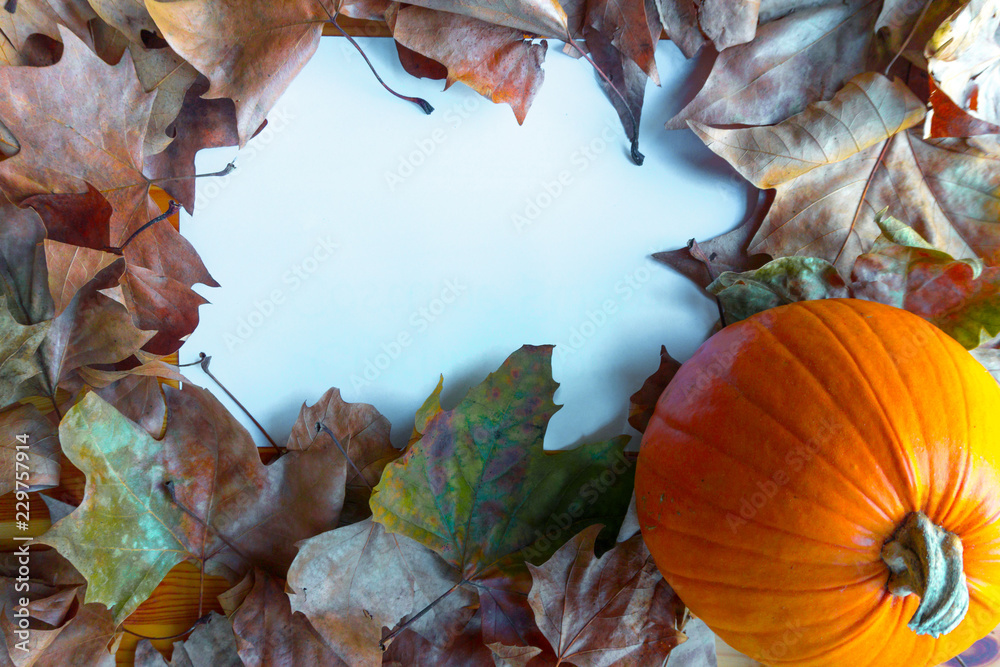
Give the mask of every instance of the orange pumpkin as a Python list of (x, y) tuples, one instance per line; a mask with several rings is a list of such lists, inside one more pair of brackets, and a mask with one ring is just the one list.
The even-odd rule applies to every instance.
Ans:
[(781, 306), (725, 328), (706, 342), (678, 372), (660, 398), (643, 439), (636, 472), (637, 509), (642, 532), (659, 569), (689, 607), (731, 646), (768, 665), (917, 667), (937, 665), (960, 653), (1000, 623), (1000, 386), (960, 345), (929, 323), (905, 311), (861, 300), (835, 299)]

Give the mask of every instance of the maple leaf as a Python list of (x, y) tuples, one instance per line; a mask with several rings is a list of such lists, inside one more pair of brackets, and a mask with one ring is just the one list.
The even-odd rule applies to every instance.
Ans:
[(200, 76), (186, 91), (182, 105), (175, 119), (166, 129), (167, 135), (177, 135), (163, 151), (145, 157), (144, 172), (151, 180), (170, 178), (160, 184), (167, 193), (181, 203), (189, 214), (194, 212), (195, 192), (195, 155), (201, 149), (234, 146), (239, 143), (234, 102), (228, 98), (206, 99), (201, 97), (209, 88), (208, 80)]
[(98, 273), (119, 258), (114, 254), (97, 250), (66, 244), (46, 239), (43, 244), (48, 273), (49, 291), (53, 299), (56, 317), (62, 313), (79, 290), (97, 276)]
[(521, 31), (453, 13), (435, 11), (419, 7), (406, 7), (389, 13), (388, 20), (394, 38), (405, 47), (444, 65), (448, 71), (446, 89), (459, 80), (496, 103), (509, 103), (519, 123), (523, 123), (529, 107), (542, 83), (544, 76), (541, 66), (547, 49), (546, 42), (538, 44), (525, 39)]
[[(149, 196), (150, 183), (142, 174), (142, 145), (153, 97), (143, 92), (127, 56), (115, 68), (107, 65), (64, 29), (64, 55), (56, 65), (43, 68), (0, 68), (0, 85), (8, 85), (13, 94), (0, 99), (0, 116), (24, 145), (18, 154), (0, 163), (0, 186), (15, 203), (23, 203), (34, 194), (52, 192), (70, 193), (79, 191), (89, 181), (112, 205), (108, 236), (115, 246), (121, 246), (145, 223), (160, 214)], [(190, 288), (195, 282), (217, 286), (192, 247), (170, 224), (158, 223), (134, 238), (123, 251), (129, 267), (143, 267)], [(186, 332), (172, 331), (166, 320), (151, 328), (162, 332), (153, 351), (163, 354), (176, 350)], [(114, 95), (93, 95), (94, 88), (114, 90)], [(44, 116), (37, 115), (40, 108), (46, 109)]]
[[(15, 490), (17, 481), (22, 482), (21, 490), (35, 491), (58, 486), (60, 473), (59, 446), (54, 426), (32, 405), (26, 404), (0, 412), (0, 476), (0, 496)], [(27, 465), (27, 477), (17, 476), (18, 470), (24, 471)], [(22, 454), (21, 465), (17, 466), (19, 450)], [(18, 449), (18, 445), (29, 445), (27, 449)]]
[(288, 596), (276, 580), (262, 570), (256, 569), (247, 574), (249, 581), (240, 584), (252, 586), (238, 607), (230, 616), (238, 653), (243, 665), (247, 667), (268, 667), (272, 665), (303, 665), (346, 666), (327, 645), (302, 613), (293, 613)]
[(379, 480), (386, 465), (402, 453), (392, 445), (390, 439), (390, 423), (374, 406), (363, 403), (348, 403), (343, 400), (339, 389), (331, 388), (312, 406), (302, 405), (299, 415), (290, 432), (287, 449), (291, 451), (304, 451), (317, 442), (326, 447), (335, 446), (330, 435), (325, 432), (317, 433), (316, 424), (320, 423), (330, 429), (345, 451), (349, 461), (340, 524), (348, 524), (363, 520), (371, 515), (369, 501), (372, 490)]
[(618, 544), (598, 559), (593, 552), (600, 526), (592, 526), (573, 537), (541, 566), (529, 565), (533, 581), (529, 599), (537, 624), (555, 651), (558, 661), (586, 667), (608, 667), (619, 664), (661, 664), (673, 648), (685, 639), (672, 612), (673, 591), (660, 574), (640, 535)]
[(1000, 3), (996, 0), (973, 0), (941, 24), (926, 47), (929, 71), (937, 87), (961, 108), (973, 117), (994, 125), (1000, 124)]
[(9, 405), (18, 398), (17, 390), (22, 383), (44, 371), (36, 354), (51, 325), (51, 321), (29, 325), (22, 325), (16, 321), (7, 306), (7, 297), (0, 297), (0, 407)]
[(487, 643), (500, 640), (510, 645), (521, 644), (524, 628), (517, 620), (529, 582), (524, 562), (544, 559), (559, 546), (559, 538), (594, 522), (617, 527), (627, 507), (632, 483), (632, 466), (623, 455), (624, 437), (547, 455), (541, 447), (547, 421), (557, 409), (551, 398), (556, 386), (550, 377), (551, 347), (524, 347), (510, 356), (500, 368), (468, 393), (454, 410), (428, 411), (420, 440), (410, 445), (400, 459), (388, 464), (371, 500), (373, 518), (391, 531), (412, 538), (436, 551), (454, 570), (454, 580), (476, 586), (484, 612), (483, 625)]
[(238, 655), (231, 622), (224, 616), (215, 612), (210, 612), (207, 621), (199, 624), (185, 640), (173, 642), (171, 659), (168, 663), (147, 638), (142, 640), (136, 645), (134, 667), (243, 667), (243, 663)]
[[(124, 416), (137, 423), (153, 437), (159, 439), (165, 430), (166, 406), (158, 378), (150, 375), (135, 375), (124, 371), (128, 375), (94, 391)], [(92, 386), (96, 383), (87, 382)]]
[[(747, 249), (749, 253), (766, 253), (773, 257), (802, 255), (824, 258), (846, 274), (858, 255), (868, 250), (880, 232), (873, 218), (883, 209), (912, 226), (935, 246), (957, 257), (981, 256), (991, 262), (1000, 254), (1000, 227), (988, 221), (1000, 218), (1000, 203), (979, 193), (990, 192), (1000, 185), (1000, 171), (995, 166), (1000, 158), (1000, 144), (995, 137), (922, 140), (916, 130), (899, 131), (919, 121), (918, 102), (900, 83), (889, 86), (879, 75), (861, 74), (828, 103), (819, 103), (776, 127), (727, 130), (695, 126), (701, 137), (755, 185), (777, 189), (775, 200)], [(871, 122), (863, 129), (850, 123), (866, 109)], [(837, 161), (824, 162), (827, 154)]]
[(50, 45), (38, 40), (36, 36), (44, 36), (54, 43), (62, 41), (58, 26), (69, 28), (78, 38), (89, 42), (90, 34), (87, 23), (97, 16), (85, 0), (19, 0), (15, 11), (0, 11), (0, 65), (25, 66), (39, 66), (52, 64), (57, 58)]
[(460, 14), (485, 22), (545, 37), (564, 39), (570, 34), (566, 12), (557, 0), (416, 0), (408, 4), (427, 8)]
[(829, 98), (852, 77), (863, 71), (873, 33), (871, 29), (881, 4), (872, 0), (856, 0), (796, 12), (760, 27), (754, 41), (726, 49), (719, 55), (707, 80), (695, 98), (667, 123), (667, 129), (683, 129), (687, 120), (716, 125), (742, 124), (757, 125), (777, 123), (801, 111), (811, 102)]
[(68, 557), (89, 580), (88, 599), (105, 603), (121, 621), (145, 599), (173, 566), (185, 559), (201, 561), (211, 573), (237, 574), (256, 564), (282, 575), (292, 560), (294, 542), (336, 525), (343, 496), (345, 469), (343, 457), (335, 447), (316, 444), (304, 451), (288, 453), (265, 467), (249, 434), (210, 394), (190, 384), (180, 391), (166, 387), (168, 422), (163, 441), (156, 440), (98, 396), (90, 393), (65, 416), (59, 427), (65, 455), (88, 476), (85, 494), (79, 509), (54, 525), (42, 539)]
[(459, 580), (445, 562), (431, 550), (406, 536), (390, 533), (380, 524), (367, 519), (308, 539), (299, 544), (299, 552), (288, 571), (288, 583), (292, 610), (302, 612), (340, 658), (350, 665), (380, 665), (382, 652), (379, 647), (383, 627), (393, 627), (401, 620), (426, 608), (449, 591), (455, 591), (441, 604), (435, 605), (423, 618), (423, 628), (443, 624), (440, 617), (447, 616), (452, 620), (447, 624), (463, 626), (471, 615), (475, 595), (458, 587)]

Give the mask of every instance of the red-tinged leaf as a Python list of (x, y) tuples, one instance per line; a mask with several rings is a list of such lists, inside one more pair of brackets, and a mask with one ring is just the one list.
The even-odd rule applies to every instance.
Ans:
[[(58, 29), (59, 25), (67, 27), (79, 38), (85, 41), (91, 39), (87, 22), (97, 17), (85, 0), (19, 0), (15, 12), (0, 11), (0, 65), (27, 66), (43, 66), (52, 64), (57, 59), (49, 46), (62, 40)], [(41, 35), (49, 40), (49, 45), (39, 39)]]
[(542, 36), (562, 39), (569, 35), (566, 12), (557, 0), (416, 0), (410, 4), (442, 11), (456, 13), (488, 23), (508, 27), (520, 32), (526, 32)]
[(415, 51), (396, 41), (395, 43), (401, 64), (406, 71), (413, 76), (419, 78), (426, 78), (434, 80), (439, 80), (446, 79), (448, 75), (448, 68), (442, 64)]
[(926, 47), (929, 71), (937, 87), (963, 110), (973, 117), (994, 125), (1000, 124), (1000, 2), (996, 0), (971, 0), (941, 24)]
[(118, 259), (116, 255), (106, 252), (62, 243), (46, 239), (43, 244), (48, 272), (49, 291), (53, 299), (56, 317), (63, 312), (78, 291), (102, 270)]
[(384, 467), (402, 453), (390, 443), (390, 422), (371, 405), (362, 403), (347, 403), (341, 398), (340, 389), (331, 388), (312, 406), (303, 405), (288, 439), (287, 448), (292, 451), (309, 449), (315, 442), (325, 447), (337, 447), (326, 432), (317, 433), (316, 424), (321, 422), (334, 433), (349, 458), (343, 507), (340, 517), (341, 526), (370, 517), (369, 499), (373, 488), (379, 483)]
[(475, 594), (458, 586), (459, 579), (443, 560), (431, 550), (404, 536), (387, 532), (380, 524), (367, 519), (317, 536), (300, 543), (300, 550), (288, 572), (288, 586), (291, 590), (291, 608), (304, 614), (319, 633), (344, 661), (353, 666), (376, 666), (381, 664), (382, 652), (379, 647), (384, 627), (394, 628), (400, 621), (421, 611), (444, 594), (444, 598), (411, 627), (432, 634), (449, 627), (464, 628), (474, 612)]
[(270, 667), (304, 665), (320, 665), (332, 667), (348, 667), (325, 643), (303, 614), (292, 611), (288, 596), (276, 580), (262, 570), (256, 569), (246, 575), (252, 579), (252, 588), (230, 618), (239, 656), (246, 667)]
[(629, 424), (640, 432), (644, 432), (653, 413), (657, 402), (667, 385), (680, 367), (681, 363), (671, 357), (667, 351), (665, 346), (661, 346), (659, 367), (644, 383), (642, 387), (630, 397)]
[(676, 599), (673, 592), (663, 579), (639, 534), (617, 545), (598, 559), (594, 555), (595, 540), (601, 527), (593, 526), (576, 535), (541, 566), (530, 565), (533, 583), (529, 599), (537, 623), (555, 651), (559, 661), (585, 667), (601, 667), (624, 664), (661, 665), (672, 649), (685, 639), (673, 610)]
[[(659, 17), (652, 2), (648, 5), (642, 0), (592, 0), (588, 5), (585, 21), (588, 26), (605, 36), (618, 51), (631, 60), (651, 79), (658, 85), (660, 81), (655, 62), (655, 50), (660, 31)], [(651, 10), (652, 16), (647, 15), (647, 10)], [(655, 33), (651, 29), (652, 25), (656, 27)]]
[(198, 625), (185, 640), (173, 642), (171, 660), (167, 661), (152, 645), (148, 639), (141, 640), (136, 647), (134, 665), (140, 667), (244, 667), (237, 652), (232, 625), (226, 617), (211, 611), (208, 620)]
[(142, 267), (132, 265), (123, 276), (121, 282), (128, 309), (137, 328), (158, 331), (142, 348), (152, 354), (165, 355), (177, 351), (185, 338), (193, 332), (198, 322), (198, 309), (200, 305), (208, 303), (206, 299), (178, 281), (162, 276)]
[(944, 93), (932, 81), (930, 83), (930, 104), (925, 125), (925, 135), (933, 138), (946, 137), (966, 137), (987, 134), (1000, 134), (1000, 127), (971, 116), (957, 105)]
[(110, 223), (113, 211), (106, 198), (88, 182), (86, 193), (34, 195), (25, 199), (21, 205), (34, 209), (44, 224), (49, 240), (102, 251), (111, 245), (110, 230)]
[(207, 79), (200, 77), (186, 92), (183, 103), (174, 121), (166, 128), (166, 134), (175, 138), (163, 151), (145, 158), (144, 172), (149, 179), (172, 179), (162, 182), (161, 187), (183, 205), (188, 213), (194, 213), (196, 184), (192, 177), (196, 174), (194, 161), (196, 153), (201, 149), (234, 146), (239, 143), (234, 102), (228, 98), (208, 99), (200, 97), (210, 88)]
[[(28, 478), (19, 480), (27, 485), (27, 491), (36, 491), (57, 486), (59, 482), (60, 469), (59, 446), (56, 429), (51, 422), (32, 405), (25, 404), (0, 412), (0, 486), (0, 496), (15, 490), (18, 470), (17, 459), (17, 451), (25, 451), (28, 457), (26, 462), (22, 460), (20, 470), (27, 464)], [(28, 445), (27, 449), (18, 450), (18, 445)], [(23, 440), (19, 436), (27, 436)]]
[(892, 244), (877, 249), (872, 253), (860, 256), (853, 270), (854, 295), (904, 308), (930, 321), (957, 340), (968, 349), (977, 348), (983, 341), (1000, 333), (1000, 268), (986, 266), (980, 273), (969, 262), (957, 261), (938, 251)]
[(694, 99), (666, 124), (668, 129), (683, 129), (689, 120), (711, 125), (760, 125), (778, 123), (803, 110), (809, 103), (829, 98), (851, 78), (864, 70), (872, 35), (871, 30), (881, 3), (870, 0), (855, 0), (847, 4), (836, 4), (794, 12), (784, 18), (761, 26), (752, 42), (728, 48), (720, 54), (705, 85)]
[[(150, 183), (142, 173), (144, 136), (154, 96), (143, 91), (128, 55), (115, 67), (108, 66), (73, 35), (65, 32), (64, 54), (57, 64), (46, 68), (0, 68), (0, 85), (13, 93), (0, 99), (0, 117), (24, 146), (16, 156), (0, 162), (0, 187), (15, 204), (40, 193), (69, 193), (87, 191), (89, 182), (113, 206), (108, 235), (113, 246), (121, 246), (136, 230), (161, 213), (149, 197)], [(144, 267), (190, 287), (194, 282), (216, 285), (193, 249), (169, 223), (160, 222), (137, 236), (124, 251), (129, 265)], [(100, 210), (86, 216), (87, 224), (99, 224)], [(73, 206), (63, 206), (49, 212), (71, 213)], [(92, 194), (78, 205), (83, 206), (93, 200)], [(73, 223), (50, 223), (65, 228)]]
[(532, 43), (519, 30), (491, 24), (469, 17), (417, 7), (404, 7), (389, 15), (389, 24), (395, 38), (400, 44), (442, 64), (448, 69), (446, 88), (457, 82), (462, 82), (496, 103), (506, 103), (511, 106), (518, 121), (522, 123), (544, 77), (541, 67), (547, 47), (546, 42)]

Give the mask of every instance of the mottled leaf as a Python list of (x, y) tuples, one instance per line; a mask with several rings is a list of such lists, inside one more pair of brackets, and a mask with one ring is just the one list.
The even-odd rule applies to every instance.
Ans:
[(394, 37), (400, 44), (444, 65), (448, 70), (446, 88), (457, 82), (462, 82), (494, 102), (510, 104), (519, 123), (523, 122), (531, 103), (542, 83), (544, 76), (541, 66), (547, 47), (546, 42), (536, 43), (525, 39), (522, 31), (492, 24), (470, 17), (418, 7), (405, 7), (390, 13), (389, 22)]
[(848, 289), (836, 269), (828, 262), (822, 259), (807, 257), (781, 257), (754, 271), (742, 273), (724, 273), (706, 289), (718, 297), (725, 311), (727, 323), (739, 321), (766, 309), (799, 301), (828, 298), (848, 297)]

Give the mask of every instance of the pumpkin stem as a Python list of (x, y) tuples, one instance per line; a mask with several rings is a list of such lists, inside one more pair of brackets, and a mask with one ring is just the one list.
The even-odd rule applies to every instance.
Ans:
[(921, 599), (918, 608), (907, 626), (917, 634), (938, 637), (957, 628), (964, 618), (969, 608), (970, 597), (963, 566), (963, 546), (960, 538), (936, 525), (922, 512), (914, 512), (909, 514), (890, 541), (883, 546), (881, 557), (891, 571), (887, 586), (892, 594), (901, 597), (916, 593)]

